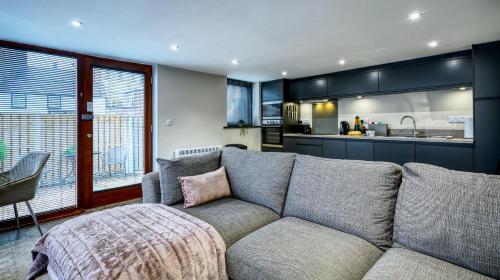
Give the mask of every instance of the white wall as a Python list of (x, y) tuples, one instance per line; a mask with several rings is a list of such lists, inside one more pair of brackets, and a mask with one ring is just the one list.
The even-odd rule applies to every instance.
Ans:
[(300, 106), (300, 119), (303, 123), (307, 123), (311, 125), (313, 124), (312, 117), (312, 104), (310, 103), (301, 103)]
[[(260, 129), (253, 128), (248, 130), (248, 134), (244, 137), (239, 135), (239, 129), (222, 129), (226, 124), (226, 89), (227, 81), (226, 77), (159, 65), (155, 69), (155, 82), (154, 89), (155, 95), (153, 99), (154, 142), (153, 157), (172, 158), (174, 151), (179, 148), (199, 147), (217, 145), (224, 145), (230, 143), (238, 143), (247, 145), (249, 149), (260, 150)], [(173, 120), (173, 126), (166, 126), (164, 122), (168, 119)]]
[(439, 91), (417, 92), (365, 97), (363, 99), (351, 98), (343, 98), (338, 100), (339, 114), (339, 122), (345, 120), (352, 124), (356, 115), (359, 115), (363, 119), (385, 123), (392, 129), (411, 128), (411, 121), (405, 121), (402, 126), (400, 123), (401, 116), (409, 115), (415, 118), (418, 129), (464, 129), (463, 123), (455, 124), (448, 123), (448, 116), (473, 116), (473, 99), (472, 90), (441, 90)]

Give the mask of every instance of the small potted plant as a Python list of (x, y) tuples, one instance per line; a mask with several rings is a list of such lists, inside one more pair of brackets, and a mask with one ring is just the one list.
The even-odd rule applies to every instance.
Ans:
[(4, 143), (3, 139), (0, 139), (0, 171), (4, 170), (3, 169), (3, 162), (5, 159), (6, 151), (6, 147)]
[(238, 122), (238, 126), (240, 129), (240, 136), (244, 136), (246, 135), (248, 131), (248, 127), (245, 121), (243, 120), (239, 120)]

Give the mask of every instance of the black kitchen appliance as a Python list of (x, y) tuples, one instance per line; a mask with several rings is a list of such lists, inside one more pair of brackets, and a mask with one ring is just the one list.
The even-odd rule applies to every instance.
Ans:
[(339, 135), (347, 135), (350, 130), (350, 126), (348, 122), (346, 121), (341, 121), (340, 129), (339, 133), (341, 134)]
[(283, 102), (281, 101), (270, 101), (268, 102), (263, 102), (262, 105), (262, 119), (265, 120), (277, 120), (277, 119), (281, 120), (283, 117)]
[(311, 134), (312, 132), (311, 126), (308, 124), (304, 124), (298, 123), (300, 124), (292, 125), (289, 127), (289, 131), (292, 133), (305, 134)]

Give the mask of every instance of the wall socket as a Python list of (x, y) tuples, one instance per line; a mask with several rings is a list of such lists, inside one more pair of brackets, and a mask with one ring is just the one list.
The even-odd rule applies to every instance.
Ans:
[(169, 119), (168, 119), (166, 120), (165, 121), (165, 125), (168, 126), (173, 126), (173, 120)]
[(463, 123), (467, 120), (466, 119), (472, 118), (469, 116), (448, 116), (448, 123)]

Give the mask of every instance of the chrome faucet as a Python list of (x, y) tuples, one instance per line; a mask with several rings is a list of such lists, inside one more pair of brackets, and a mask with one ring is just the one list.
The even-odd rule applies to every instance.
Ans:
[(404, 120), (407, 118), (410, 118), (412, 120), (413, 124), (413, 134), (412, 132), (413, 137), (417, 137), (418, 133), (417, 129), (416, 128), (416, 123), (415, 119), (411, 116), (406, 115), (408, 116), (403, 116), (401, 119), (400, 124), (402, 125)]

